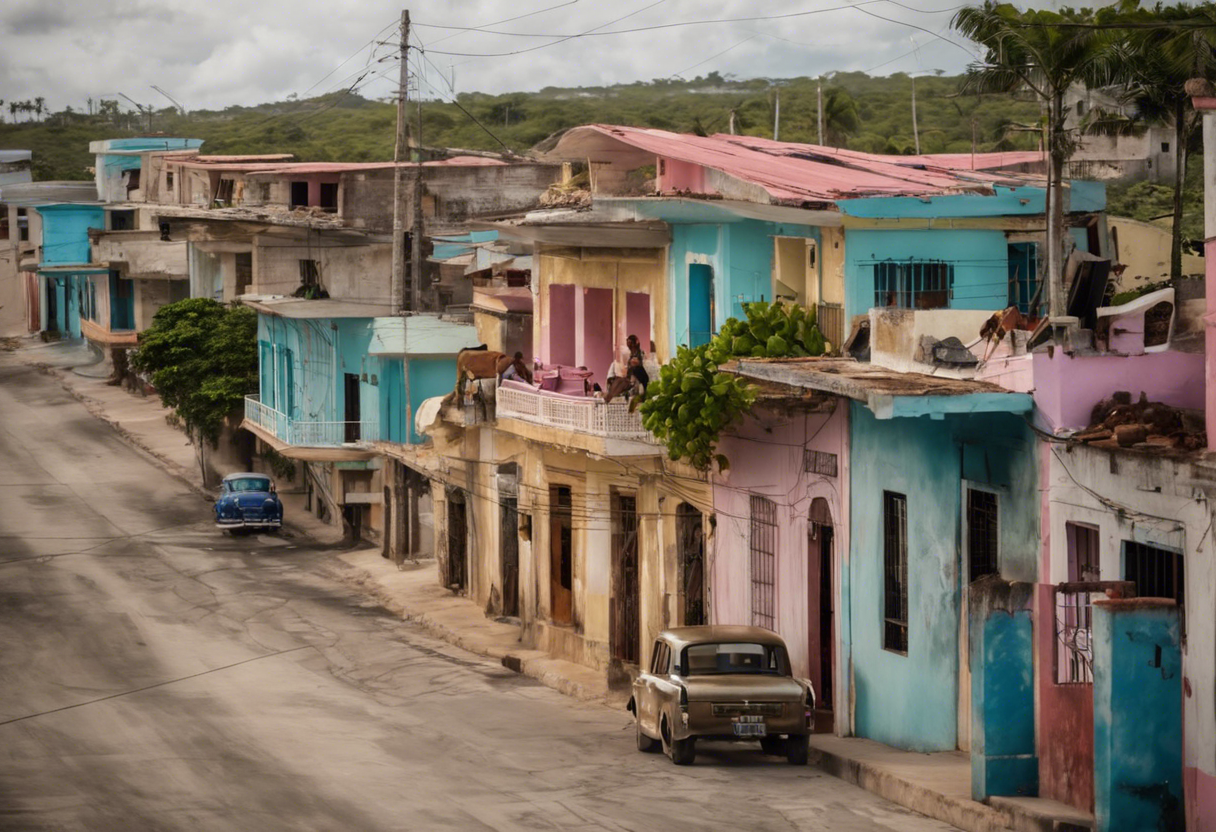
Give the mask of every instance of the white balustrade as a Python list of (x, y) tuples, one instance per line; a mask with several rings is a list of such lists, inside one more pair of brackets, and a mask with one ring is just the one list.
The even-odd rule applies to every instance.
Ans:
[(258, 396), (246, 396), (245, 417), (248, 421), (266, 431), (289, 445), (319, 447), (330, 447), (371, 442), (379, 439), (379, 423), (373, 420), (356, 422), (334, 421), (295, 421), (285, 414), (262, 403)]
[(542, 394), (503, 386), (496, 391), (496, 413), (498, 417), (519, 419), (527, 422), (606, 437), (655, 443), (654, 437), (643, 427), (641, 413), (629, 412), (627, 400), (619, 400), (607, 403), (599, 399)]

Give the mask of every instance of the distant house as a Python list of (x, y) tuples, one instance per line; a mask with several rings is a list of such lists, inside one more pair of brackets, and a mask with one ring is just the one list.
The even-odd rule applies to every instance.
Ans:
[[(1170, 182), (1174, 181), (1177, 152), (1175, 132), (1170, 125), (1145, 125), (1145, 131), (1139, 135), (1103, 136), (1079, 134), (1075, 137), (1078, 143), (1068, 163), (1067, 172), (1073, 179), (1102, 180), (1147, 180), (1153, 182)], [(1120, 102), (1114, 89), (1088, 89), (1078, 85), (1068, 90), (1064, 98), (1065, 127), (1071, 130), (1079, 130), (1085, 119), (1098, 109), (1117, 116), (1135, 117), (1134, 107)]]

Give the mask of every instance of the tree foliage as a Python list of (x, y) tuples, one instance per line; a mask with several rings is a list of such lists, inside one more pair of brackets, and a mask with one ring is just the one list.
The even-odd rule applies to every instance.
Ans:
[(706, 471), (715, 461), (720, 470), (727, 470), (730, 461), (715, 450), (721, 432), (737, 421), (755, 402), (755, 390), (740, 376), (720, 371), (721, 365), (740, 357), (822, 356), (826, 346), (815, 320), (815, 313), (797, 305), (757, 302), (744, 305), (746, 319), (729, 318), (712, 341), (697, 347), (679, 347), (676, 358), (661, 368), (659, 377), (651, 382), (641, 408), (644, 426), (665, 444), (671, 459), (685, 459), (696, 468)]
[(188, 432), (215, 445), (225, 420), (242, 406), (245, 395), (257, 390), (258, 368), (256, 340), (257, 316), (251, 309), (241, 306), (227, 306), (208, 298), (191, 298), (164, 306), (154, 316), (151, 326), (140, 334), (138, 348), (130, 355), (131, 366), (148, 375), (165, 406), (172, 408), (185, 424)]

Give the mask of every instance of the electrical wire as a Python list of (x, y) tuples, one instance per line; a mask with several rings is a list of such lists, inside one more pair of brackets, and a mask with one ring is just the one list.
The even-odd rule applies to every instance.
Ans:
[(378, 32), (367, 42), (315, 83), (298, 96), (302, 99), (309, 92), (317, 87), (365, 49), (376, 43), (378, 38), (386, 31), (398, 23), (398, 20), (393, 20)]
[[(438, 39), (432, 43), (439, 43), (459, 36), (469, 31), (485, 31), (486, 27), (499, 25), (511, 22), (525, 18), (538, 15), (561, 8), (577, 4), (581, 0), (567, 0), (567, 1), (544, 9), (489, 23), (476, 27), (467, 27)], [(416, 24), (421, 26), (426, 24)]]

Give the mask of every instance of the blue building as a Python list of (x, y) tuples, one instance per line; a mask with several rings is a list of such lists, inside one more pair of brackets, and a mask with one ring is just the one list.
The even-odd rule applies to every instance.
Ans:
[[(42, 330), (73, 338), (81, 337), (81, 318), (91, 316), (96, 305), (96, 290), (92, 280), (109, 276), (109, 270), (90, 265), (91, 251), (90, 230), (104, 229), (104, 211), (99, 204), (53, 204), (36, 207), (41, 219), (42, 233), (38, 271), (42, 285)], [(111, 294), (111, 303), (118, 303), (120, 317), (126, 310), (122, 294)]]

